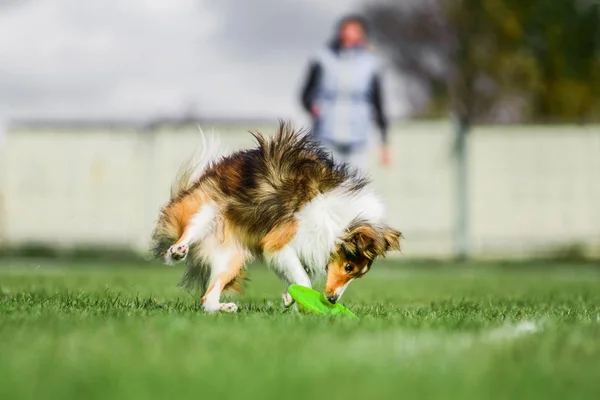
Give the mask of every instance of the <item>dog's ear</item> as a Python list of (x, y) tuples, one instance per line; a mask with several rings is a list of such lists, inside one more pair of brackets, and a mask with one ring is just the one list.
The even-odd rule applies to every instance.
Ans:
[(363, 224), (353, 228), (349, 233), (347, 241), (346, 241), (352, 249), (350, 253), (354, 256), (360, 256), (365, 257), (371, 260), (384, 253), (386, 245), (383, 237), (377, 228), (369, 224)]
[(370, 259), (375, 258), (378, 254), (380, 249), (384, 244), (379, 237), (376, 230), (370, 226), (366, 225), (357, 228), (353, 233), (353, 240), (357, 249), (358, 253), (363, 255)]
[(400, 240), (402, 236), (400, 232), (387, 226), (372, 225), (368, 223), (362, 223), (356, 225), (351, 228), (342, 244), (342, 248), (346, 255), (350, 257), (362, 256), (372, 260), (380, 256), (384, 256), (389, 250), (400, 250)]
[(401, 250), (400, 241), (402, 237), (402, 233), (388, 226), (381, 227), (381, 234), (385, 243), (385, 251), (396, 250)]
[(365, 225), (355, 229), (353, 233), (354, 242), (358, 253), (362, 254), (368, 258), (371, 259), (384, 256), (388, 251), (401, 249), (400, 241), (402, 237), (402, 233), (388, 226), (375, 226)]

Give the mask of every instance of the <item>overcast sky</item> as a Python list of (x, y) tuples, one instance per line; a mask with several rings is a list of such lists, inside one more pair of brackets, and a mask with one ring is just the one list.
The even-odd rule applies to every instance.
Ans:
[[(175, 115), (190, 109), (204, 116), (290, 118), (300, 116), (298, 94), (309, 57), (329, 39), (336, 20), (346, 12), (356, 10), (361, 2), (352, 0), (288, 0), (212, 0), (0, 0), (0, 108), (12, 116), (56, 117), (60, 118), (85, 117), (143, 118), (158, 115)], [(397, 82), (391, 78), (387, 94), (389, 111), (393, 116), (402, 113), (403, 103)]]

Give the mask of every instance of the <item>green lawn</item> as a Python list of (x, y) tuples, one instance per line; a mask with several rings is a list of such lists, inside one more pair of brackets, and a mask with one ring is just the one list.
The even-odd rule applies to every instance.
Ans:
[(402, 262), (376, 265), (366, 277), (352, 284), (341, 301), (360, 317), (359, 321), (315, 317), (281, 312), (280, 299), (282, 287), (273, 275), (260, 266), (252, 268), (246, 294), (236, 299), (242, 310), (234, 315), (204, 315), (195, 298), (176, 286), (182, 268), (116, 264), (16, 261), (0, 260), (0, 399), (172, 399), (176, 398), (311, 399), (420, 399), (424, 398), (489, 399), (600, 399), (600, 269), (591, 265), (483, 264), (465, 266)]

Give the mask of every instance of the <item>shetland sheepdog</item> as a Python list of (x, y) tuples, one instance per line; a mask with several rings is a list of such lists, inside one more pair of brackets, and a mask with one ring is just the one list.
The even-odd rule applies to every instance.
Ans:
[[(278, 131), (269, 138), (253, 132), (257, 147), (221, 156), (215, 149), (214, 143), (204, 143), (200, 158), (183, 165), (171, 189), (171, 199), (161, 210), (152, 237), (152, 254), (168, 264), (186, 259), (187, 268), (180, 284), (188, 288), (199, 287), (203, 290), (202, 304), (206, 312), (226, 311), (236, 312), (237, 304), (220, 302), (222, 293), (229, 289), (240, 291), (247, 263), (255, 257), (261, 257), (286, 285), (295, 284), (311, 287), (315, 278), (326, 276), (325, 296), (334, 304), (353, 280), (364, 276), (370, 269), (374, 260), (392, 250), (400, 250), (401, 232), (386, 225), (382, 201), (368, 188), (369, 180), (358, 171), (345, 164), (336, 162), (326, 150), (304, 133), (294, 131), (290, 124), (280, 123)], [(282, 295), (284, 306), (289, 307), (294, 301), (286, 290)]]

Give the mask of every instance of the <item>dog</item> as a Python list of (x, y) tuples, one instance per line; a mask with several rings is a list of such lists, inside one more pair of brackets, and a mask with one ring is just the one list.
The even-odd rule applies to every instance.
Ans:
[[(182, 166), (171, 189), (171, 200), (162, 208), (152, 236), (151, 251), (155, 257), (169, 264), (186, 259), (187, 268), (180, 283), (188, 289), (198, 287), (203, 290), (202, 305), (205, 312), (238, 311), (236, 303), (221, 303), (221, 295), (228, 290), (241, 291), (247, 263), (257, 257), (262, 258), (287, 286), (294, 283), (311, 288), (313, 279), (326, 275), (325, 295), (332, 304), (338, 301), (350, 282), (365, 275), (371, 268), (374, 260), (393, 250), (400, 250), (401, 233), (385, 224), (384, 206), (381, 200), (369, 187), (369, 180), (358, 171), (343, 163), (336, 163), (328, 152), (306, 133), (295, 131), (290, 124), (281, 122), (276, 133), (269, 138), (252, 131), (257, 147), (222, 155), (216, 150), (216, 144), (205, 139), (201, 157)], [(294, 301), (286, 290), (282, 296), (284, 306), (289, 307)]]

